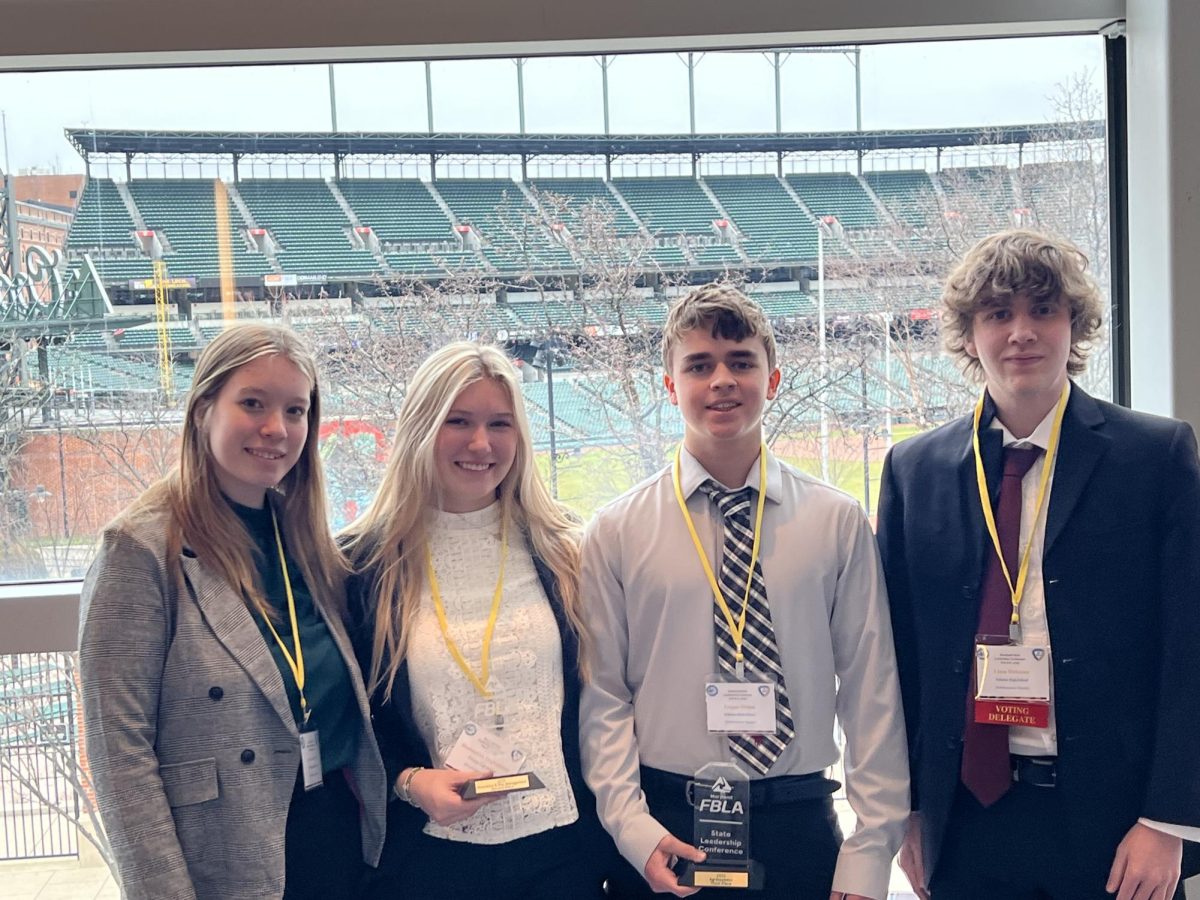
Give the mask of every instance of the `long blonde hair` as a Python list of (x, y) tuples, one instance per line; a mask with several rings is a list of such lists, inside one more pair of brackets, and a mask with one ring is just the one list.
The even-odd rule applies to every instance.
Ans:
[(239, 368), (258, 359), (278, 354), (292, 363), (310, 380), (307, 439), (298, 461), (277, 486), (277, 496), (268, 498), (280, 519), (280, 526), (315, 601), (328, 611), (340, 614), (344, 606), (344, 578), (349, 566), (334, 544), (327, 516), (323, 470), (318, 450), (320, 397), (315, 360), (300, 338), (286, 327), (268, 324), (237, 324), (221, 332), (199, 355), (185, 409), (179, 463), (169, 474), (146, 490), (117, 520), (134, 519), (167, 511), (167, 572), (177, 590), (182, 591), (183, 579), (179, 556), (185, 546), (207, 566), (220, 575), (260, 613), (275, 617), (262, 593), (251, 549), (255, 542), (220, 490), (208, 436), (207, 415), (222, 388)]
[(513, 464), (497, 489), (503, 526), (526, 533), (533, 553), (553, 572), (568, 621), (580, 641), (580, 671), (586, 673), (586, 633), (581, 624), (579, 587), (580, 527), (571, 511), (553, 499), (536, 471), (529, 423), (512, 363), (495, 347), (456, 341), (431, 354), (416, 370), (399, 413), (392, 451), (378, 491), (365, 513), (343, 532), (349, 554), (361, 568), (375, 573), (370, 588), (376, 604), (369, 683), (371, 693), (383, 685), (385, 699), (390, 697), (424, 585), (424, 555), (430, 523), (440, 503), (440, 487), (436, 472), (435, 439), (462, 390), (486, 377), (503, 388), (512, 406), (518, 444)]

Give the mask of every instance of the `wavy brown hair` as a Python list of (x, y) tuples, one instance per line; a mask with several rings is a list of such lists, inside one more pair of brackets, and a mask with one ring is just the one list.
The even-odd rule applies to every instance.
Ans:
[(661, 351), (665, 370), (670, 373), (674, 348), (688, 332), (702, 329), (710, 332), (712, 337), (738, 341), (754, 338), (760, 339), (764, 344), (769, 370), (775, 370), (777, 361), (777, 348), (773, 329), (761, 306), (732, 285), (718, 282), (696, 288), (679, 299), (671, 306), (662, 332)]
[(1056, 300), (1067, 305), (1070, 312), (1072, 339), (1067, 365), (1068, 374), (1075, 377), (1084, 371), (1088, 354), (1103, 322), (1103, 301), (1098, 285), (1087, 271), (1088, 259), (1076, 246), (1066, 240), (1026, 229), (1013, 229), (988, 236), (974, 245), (951, 272), (943, 288), (941, 322), (944, 347), (968, 376), (979, 381), (983, 374), (979, 361), (968, 353), (965, 344), (971, 340), (975, 314), (985, 307), (1006, 302), (1019, 293), (1027, 293), (1033, 301)]

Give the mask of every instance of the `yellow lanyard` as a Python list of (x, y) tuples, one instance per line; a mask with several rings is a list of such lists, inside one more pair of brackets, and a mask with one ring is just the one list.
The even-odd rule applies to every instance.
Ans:
[(1070, 391), (1070, 382), (1064, 386), (1057, 408), (1043, 465), (1030, 533), (1030, 538), (1021, 559), (1015, 586), (1004, 558), (992, 508), (980, 446), (979, 429), (984, 403), (984, 394), (980, 396), (974, 411), (973, 446), (979, 496), (984, 517), (994, 549), (1012, 596), (1012, 612), (1009, 630), (1014, 632), (1020, 621), (1019, 609), (1028, 574), (1033, 537), (1045, 504), (1050, 474), (1054, 462), (1061, 433), (1061, 428)]
[(459, 649), (450, 632), (429, 547), (426, 543), (426, 570), (435, 611), (445, 644), (458, 666), (470, 681), (481, 696), (490, 697), (491, 693), (487, 687), (490, 663), (490, 648), (501, 604), (507, 547), (505, 522), (501, 529), (501, 551), (499, 571), (491, 607), (482, 642), (480, 674), (476, 675)]
[(736, 623), (715, 576), (686, 505), (681, 484), (681, 448), (677, 448), (673, 470), (673, 483), (677, 501), (715, 600), (723, 614), (734, 642), (736, 669), (739, 679), (744, 673), (744, 656), (742, 650), (754, 570), (759, 556), (761, 530), (765, 503), (767, 472), (765, 443), (760, 448), (760, 473), (752, 552), (741, 611)]
[(294, 658), (268, 616), (264, 616), (264, 620), (279, 646), (292, 672), (299, 691), (302, 716), (302, 726), (307, 726), (312, 711), (308, 706), (305, 693), (305, 666), (298, 625), (296, 606), (280, 532), (273, 510), (271, 510), (272, 521), (288, 604), (289, 614), (295, 651)]

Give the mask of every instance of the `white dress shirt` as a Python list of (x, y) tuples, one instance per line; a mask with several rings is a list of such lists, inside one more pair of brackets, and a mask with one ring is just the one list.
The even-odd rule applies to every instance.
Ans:
[[(577, 821), (578, 812), (565, 765), (560, 731), (564, 694), (560, 631), (522, 535), (509, 535), (501, 604), (491, 644), (489, 698), (481, 697), (451, 656), (440, 629), (428, 583), (424, 586), (409, 640), (408, 658), (413, 718), (434, 763), (440, 766), (470, 720), (491, 727), (500, 718), (505, 733), (526, 756), (522, 770), (538, 774), (547, 789), (513, 793), (486, 805), (469, 818), (445, 827), (429, 820), (423, 831), (433, 837), (479, 844), (500, 844)], [(436, 512), (428, 538), (450, 634), (474, 673), (482, 670), (482, 641), (492, 606), (501, 557), (499, 501), (482, 510), (465, 513)]]
[[(1017, 560), (1022, 559), (1032, 536), (1035, 542), (1029, 552), (1029, 568), (1019, 609), (1021, 630), (1021, 644), (1025, 646), (1046, 646), (1051, 659), (1053, 652), (1046, 616), (1042, 560), (1047, 518), (1053, 486), (1053, 462), (1044, 451), (1026, 473), (1022, 481), (1022, 506)], [(1051, 756), (1057, 754), (1056, 721), (1053, 702), (1054, 692), (1052, 667), (1050, 673), (1050, 713), (1048, 727), (1009, 726), (1009, 752), (1030, 756)], [(996, 417), (990, 427), (1001, 430), (1004, 447), (1037, 448), (1048, 451), (1056, 406), (1026, 439), (1017, 439)], [(1052, 465), (1042, 512), (1035, 524), (1033, 520), (1042, 473), (1047, 464)], [(1015, 580), (1018, 571), (1012, 570), (1010, 574)]]
[[(1022, 482), (1022, 509), (1018, 560), (1023, 555), (1032, 535), (1034, 543), (1030, 553), (1029, 569), (1020, 607), (1022, 644), (1030, 646), (1046, 646), (1052, 660), (1053, 651), (1046, 611), (1042, 566), (1046, 526), (1054, 479), (1054, 461), (1044, 452), (1025, 475)], [(1050, 676), (1050, 694), (1051, 700), (1048, 728), (1037, 728), (1012, 726), (1009, 730), (1010, 753), (1032, 756), (1054, 756), (1058, 753), (1054, 699), (1053, 667)], [(1004, 446), (1029, 447), (1036, 446), (1048, 451), (1056, 405), (1026, 439), (1018, 439), (995, 417), (990, 427), (1001, 431)], [(1142, 824), (1187, 840), (1200, 841), (1200, 828), (1164, 823), (1142, 818)], [(1033, 516), (1043, 469), (1048, 464), (1052, 466), (1047, 488), (1045, 507), (1034, 528)]]
[[(860, 505), (847, 495), (779, 461), (769, 452), (760, 557), (777, 643), (781, 653), (796, 734), (766, 777), (818, 773), (836, 762), (835, 715), (844, 732), (847, 794), (859, 824), (840, 849), (833, 889), (880, 898), (886, 896), (891, 859), (899, 847), (909, 809), (907, 754), (885, 587), (873, 534)], [(585, 777), (597, 797), (599, 816), (624, 855), (639, 873), (667, 830), (650, 815), (640, 783), (640, 764), (689, 776), (706, 763), (733, 760), (727, 738), (707, 732), (703, 687), (709, 675), (717, 671), (712, 593), (676, 501), (670, 466), (601, 509), (587, 528), (583, 552), (583, 613), (595, 647), (592, 677), (582, 692), (580, 733)], [(719, 572), (724, 532), (720, 513), (698, 487), (710, 476), (686, 450), (682, 451), (681, 486), (698, 533), (715, 571)], [(745, 484), (758, 489), (760, 470), (756, 459)]]

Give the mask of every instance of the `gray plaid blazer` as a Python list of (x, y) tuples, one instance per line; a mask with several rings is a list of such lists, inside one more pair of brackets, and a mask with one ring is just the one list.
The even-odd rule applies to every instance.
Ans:
[[(299, 737), (279, 670), (244, 601), (185, 549), (182, 561), (188, 592), (176, 598), (165, 568), (165, 515), (105, 531), (100, 550), (84, 581), (80, 613), (80, 662), (86, 747), (101, 815), (117, 864), (126, 900), (261, 900), (282, 897), (285, 881), (285, 825), (300, 762)], [(351, 674), (361, 718), (357, 759), (349, 772), (360, 801), (364, 861), (377, 865), (384, 838), (387, 787), (358, 666), (342, 623), (328, 616), (326, 622)]]

